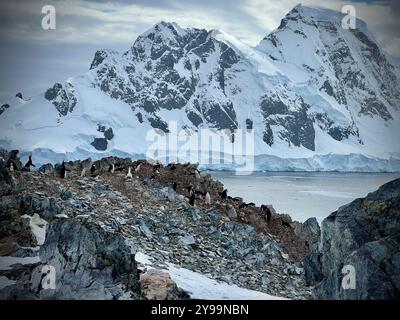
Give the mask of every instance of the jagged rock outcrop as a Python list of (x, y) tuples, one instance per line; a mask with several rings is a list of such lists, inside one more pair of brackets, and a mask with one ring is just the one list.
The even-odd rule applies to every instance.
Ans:
[[(317, 299), (400, 299), (400, 178), (382, 186), (376, 191), (369, 194), (364, 198), (357, 199), (347, 205), (341, 207), (322, 222), (321, 243), (305, 261), (307, 278), (311, 282), (316, 283), (314, 294)], [(355, 279), (354, 289), (341, 285), (349, 269), (348, 265), (354, 272)]]
[[(40, 251), (40, 257), (43, 264), (54, 267), (56, 274), (56, 290), (40, 290), (40, 297), (48, 299), (118, 299), (125, 298), (136, 299), (140, 298), (139, 281), (139, 274), (134, 257), (134, 253), (121, 235), (107, 232), (97, 225), (72, 219), (59, 219), (50, 225), (46, 236), (46, 240)], [(40, 275), (33, 276), (33, 281), (38, 280)]]

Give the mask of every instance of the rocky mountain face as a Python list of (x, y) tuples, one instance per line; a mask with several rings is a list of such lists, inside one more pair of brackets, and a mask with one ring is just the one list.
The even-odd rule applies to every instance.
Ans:
[[(393, 138), (400, 133), (399, 115), (400, 93), (398, 73), (361, 20), (357, 20), (356, 29), (345, 30), (341, 26), (342, 14), (331, 10), (298, 5), (283, 18), (279, 27), (263, 39), (256, 48), (250, 47), (224, 32), (192, 28), (184, 29), (173, 23), (161, 22), (138, 37), (134, 44), (123, 54), (109, 49), (96, 51), (88, 73), (51, 86), (44, 94), (29, 100), (13, 99), (0, 107), (1, 143), (6, 148), (15, 147), (23, 150), (46, 149), (58, 153), (61, 147), (43, 136), (57, 136), (64, 146), (64, 152), (74, 155), (102, 153), (136, 155), (145, 153), (148, 143), (144, 143), (147, 131), (154, 127), (161, 135), (167, 133), (175, 134), (183, 128), (188, 135), (202, 128), (222, 129), (234, 142), (236, 129), (254, 129), (256, 155), (272, 155), (283, 158), (301, 158), (332, 153), (341, 155), (358, 154), (387, 159), (399, 156), (399, 152)], [(93, 129), (99, 125), (109, 127), (114, 131), (114, 140), (108, 142)], [(46, 125), (31, 114), (42, 114), (49, 110)], [(131, 136), (142, 143), (132, 143), (126, 136)], [(170, 127), (169, 120), (177, 121), (177, 127)], [(17, 125), (21, 130), (12, 130)]]
[[(264, 210), (251, 204), (245, 204), (241, 198), (220, 197), (223, 186), (208, 175), (197, 175), (195, 165), (164, 166), (148, 162), (112, 157), (93, 162), (91, 159), (66, 163), (67, 179), (60, 178), (60, 166), (45, 165), (37, 171), (10, 171), (5, 166), (12, 155), (12, 161), (17, 160), (16, 152), (4, 152), (0, 154), (6, 161), (1, 163), (0, 196), (0, 298), (7, 299), (148, 299), (158, 298), (178, 299), (191, 297), (194, 293), (173, 283), (175, 279), (168, 276), (169, 270), (186, 270), (228, 287), (236, 285), (247, 290), (246, 295), (257, 293), (271, 298), (282, 297), (301, 299), (310, 298), (310, 290), (305, 284), (304, 272), (301, 260), (319, 237), (312, 219), (304, 224), (291, 221), (290, 217), (273, 212), (272, 217), (268, 220)], [(49, 290), (43, 283), (43, 267), (55, 270), (55, 289)], [(187, 200), (189, 184), (196, 190), (195, 206), (189, 205)], [(142, 255), (152, 260), (152, 271), (148, 273)], [(137, 169), (129, 180), (125, 177), (129, 166)], [(211, 195), (211, 204), (207, 203), (202, 193), (207, 189)], [(110, 162), (119, 169), (113, 174), (108, 172)], [(93, 163), (97, 169), (92, 175), (89, 169)], [(172, 189), (175, 182), (178, 190)]]
[[(399, 275), (400, 257), (400, 178), (382, 186), (375, 192), (369, 194), (364, 198), (355, 200), (349, 204), (341, 207), (322, 222), (321, 244), (313, 248), (311, 254), (305, 260), (305, 268), (308, 282), (315, 284), (314, 296), (319, 299), (400, 299), (400, 279)], [(351, 266), (355, 273), (354, 287), (350, 288), (342, 285), (342, 280), (349, 271), (346, 266)]]

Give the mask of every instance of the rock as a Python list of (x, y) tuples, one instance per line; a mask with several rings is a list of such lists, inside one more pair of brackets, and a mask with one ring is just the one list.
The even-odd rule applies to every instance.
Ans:
[[(83, 223), (74, 219), (57, 219), (50, 224), (45, 243), (40, 250), (40, 257), (43, 264), (52, 266), (56, 273), (56, 290), (40, 290), (40, 298), (53, 299), (117, 299), (124, 295), (128, 294), (133, 298), (140, 297), (139, 284), (139, 275), (134, 255), (122, 236), (109, 233), (94, 223)], [(33, 281), (33, 286), (39, 286), (39, 283)]]
[[(376, 191), (369, 194), (364, 198), (357, 199), (347, 205), (343, 206), (323, 220), (320, 250), (320, 268), (311, 268), (309, 263), (317, 263), (317, 259), (311, 258), (306, 263), (310, 269), (321, 270), (323, 280), (316, 285), (314, 292), (315, 297), (319, 299), (400, 299), (400, 179), (396, 179), (382, 186)], [(352, 269), (355, 274), (355, 289), (347, 289), (341, 286), (346, 267)]]
[(32, 232), (29, 223), (29, 219), (22, 218), (19, 208), (20, 202), (20, 198), (13, 196), (4, 196), (0, 198), (0, 243), (16, 242), (19, 245), (25, 247), (33, 247), (37, 245), (36, 238)]
[(49, 174), (54, 172), (54, 166), (50, 163), (46, 164), (45, 164), (41, 166), (38, 170), (40, 173), (46, 174)]
[(104, 137), (108, 140), (112, 140), (114, 136), (113, 129), (111, 128), (109, 128), (105, 130), (104, 133)]
[(179, 243), (181, 243), (183, 245), (187, 246), (194, 245), (196, 243), (196, 239), (191, 235), (187, 235), (179, 238)]
[(18, 244), (14, 242), (9, 242), (5, 243), (0, 243), (0, 256), (5, 256), (9, 255), (14, 252), (18, 250), (19, 248)]
[(150, 269), (144, 274), (140, 276), (141, 292), (147, 299), (152, 300), (167, 300), (188, 299), (189, 295), (185, 292), (177, 287), (176, 283), (173, 281), (168, 273), (157, 270)]
[(233, 206), (229, 205), (227, 212), (228, 217), (231, 218), (237, 218), (237, 214), (235, 208)]
[(62, 191), (60, 196), (62, 200), (67, 200), (73, 197), (73, 194), (71, 190), (69, 189), (71, 188), (67, 188), (63, 190)]
[(91, 143), (92, 146), (97, 150), (101, 151), (105, 151), (107, 149), (108, 143), (106, 138), (94, 138), (94, 139)]
[(312, 217), (308, 219), (303, 223), (303, 230), (313, 235), (315, 235), (319, 236), (320, 232), (320, 227), (316, 218), (314, 217)]
[(251, 256), (246, 259), (248, 263), (252, 264), (253, 266), (257, 268), (261, 268), (265, 263), (266, 262), (266, 258), (264, 254), (260, 252), (257, 253)]

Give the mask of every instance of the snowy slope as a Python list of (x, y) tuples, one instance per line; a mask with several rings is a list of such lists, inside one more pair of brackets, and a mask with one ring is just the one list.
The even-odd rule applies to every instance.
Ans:
[[(192, 299), (215, 300), (287, 300), (284, 298), (270, 295), (260, 292), (239, 287), (235, 285), (230, 285), (224, 282), (219, 282), (209, 278), (199, 273), (183, 268), (173, 265), (175, 264), (167, 263), (167, 269), (161, 271), (168, 273), (177, 286), (188, 293)], [(153, 258), (145, 254), (139, 252), (135, 254), (135, 259), (141, 266), (142, 272), (153, 268)]]
[[(175, 158), (162, 152), (156, 155), (149, 152), (157, 139), (172, 138), (180, 142), (161, 147), (176, 152), (188, 146), (196, 152), (191, 154), (177, 153), (180, 161), (200, 162), (204, 167), (231, 168), (236, 164), (210, 164), (199, 160), (198, 155), (209, 154), (196, 136), (205, 128), (213, 129), (212, 136), (225, 141), (225, 155), (232, 154), (233, 141), (239, 141), (241, 136), (237, 130), (254, 129), (255, 169), (285, 170), (400, 171), (400, 145), (397, 141), (400, 134), (400, 93), (398, 74), (376, 42), (364, 22), (357, 20), (357, 30), (345, 30), (340, 27), (342, 14), (326, 9), (298, 5), (285, 16), (277, 30), (268, 35), (254, 49), (222, 31), (190, 28), (183, 29), (174, 23), (160, 22), (137, 38), (131, 48), (124, 53), (108, 50), (97, 51), (87, 73), (53, 85), (45, 92), (28, 100), (14, 97), (0, 106), (0, 147), (21, 149), (25, 154), (32, 152), (37, 163), (52, 162), (88, 157), (98, 158), (107, 155), (129, 156), (137, 159), (148, 155), (172, 162)], [(213, 158), (219, 160), (221, 148), (215, 144)]]

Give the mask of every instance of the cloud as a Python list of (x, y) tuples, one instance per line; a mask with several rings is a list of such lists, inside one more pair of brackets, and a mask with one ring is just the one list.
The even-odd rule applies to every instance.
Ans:
[[(0, 67), (2, 71), (0, 82), (0, 93), (9, 92), (13, 94), (17, 91), (25, 90), (32, 94), (38, 92), (39, 88), (46, 89), (45, 83), (50, 84), (78, 73), (82, 73), (86, 71), (96, 49), (105, 48), (117, 49), (121, 51), (127, 50), (139, 35), (159, 21), (175, 21), (183, 27), (192, 27), (223, 30), (251, 45), (256, 45), (267, 34), (278, 27), (281, 19), (300, 1), (306, 5), (317, 5), (339, 10), (346, 4), (353, 4), (356, 8), (356, 16), (366, 21), (371, 31), (387, 52), (400, 58), (399, 42), (400, 36), (400, 1), (396, 0), (377, 1), (323, 0), (185, 0), (112, 0), (1, 0), (0, 5), (0, 30), (1, 52)], [(57, 29), (44, 31), (41, 27), (42, 18), (41, 7), (49, 4), (54, 5), (57, 13)]]

